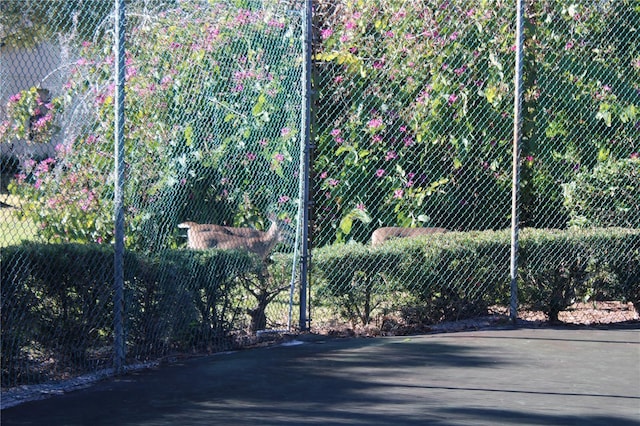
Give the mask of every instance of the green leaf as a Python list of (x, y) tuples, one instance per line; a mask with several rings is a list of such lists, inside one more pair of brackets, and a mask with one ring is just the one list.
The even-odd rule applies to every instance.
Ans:
[(596, 115), (596, 118), (599, 119), (603, 120), (607, 126), (607, 127), (611, 127), (612, 123), (612, 115), (610, 110), (610, 106), (608, 103), (604, 103), (600, 105), (599, 111)]
[(348, 235), (351, 231), (353, 223), (353, 219), (348, 215), (343, 218), (342, 219), (339, 226), (344, 235)]
[(256, 103), (252, 109), (252, 112), (253, 116), (257, 116), (261, 114), (263, 112), (265, 101), (266, 103), (266, 98), (264, 94), (260, 94)]
[(609, 159), (611, 152), (612, 151), (608, 148), (600, 148), (598, 154), (598, 161), (601, 162), (607, 161)]
[(188, 148), (189, 147), (193, 145), (193, 136), (194, 132), (193, 128), (190, 124), (184, 129), (185, 144)]

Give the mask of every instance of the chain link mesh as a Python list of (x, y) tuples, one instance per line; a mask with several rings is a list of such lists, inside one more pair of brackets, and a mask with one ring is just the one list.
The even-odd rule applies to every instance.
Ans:
[[(301, 5), (295, 2), (147, 1), (127, 1), (126, 17), (124, 158), (125, 256), (124, 323), (127, 363), (151, 360), (176, 352), (220, 350), (231, 347), (260, 330), (286, 328), (291, 323), (290, 291), (299, 201), (302, 46)], [(2, 387), (94, 372), (112, 365), (114, 310), (113, 297), (115, 81), (114, 14), (112, 1), (10, 1), (2, 3), (2, 178), (3, 274)], [(198, 250), (213, 247), (232, 250)]]
[(108, 232), (113, 202), (112, 178), (109, 173), (95, 173), (113, 166), (113, 142), (107, 134), (94, 132), (86, 126), (98, 107), (95, 96), (87, 90), (80, 91), (76, 97), (67, 98), (74, 85), (89, 85), (98, 79), (99, 65), (84, 67), (81, 42), (113, 44), (112, 2), (4, 1), (0, 4), (0, 81), (0, 147), (2, 151), (2, 185), (0, 219), (2, 230), (2, 388), (18, 385), (70, 377), (111, 367), (113, 311), (113, 253), (107, 245), (89, 247), (82, 243), (110, 242)]
[[(507, 311), (509, 272), (509, 234), (510, 217), (516, 9), (505, 1), (322, 1), (315, 4), (315, 59), (318, 97), (316, 107), (315, 210), (314, 245), (351, 243), (347, 253), (318, 249), (315, 255), (317, 277), (314, 285), (317, 323), (335, 324), (335, 314), (356, 325), (376, 324), (383, 332), (404, 326), (417, 327)], [(630, 35), (638, 30), (638, 5), (628, 1), (547, 1), (525, 2), (523, 143), (521, 167), (521, 226), (525, 227), (519, 279), (521, 319), (558, 321), (558, 312), (592, 308), (578, 320), (564, 314), (563, 320), (586, 323), (606, 321), (594, 310), (599, 306), (621, 310), (615, 321), (638, 318), (630, 304), (637, 297), (623, 289), (638, 285), (638, 241), (632, 237), (592, 238), (576, 231), (582, 227), (638, 227), (639, 74), (638, 47)], [(386, 239), (427, 233), (431, 232), (454, 231), (415, 242), (378, 243)], [(550, 241), (536, 228), (565, 230)], [(552, 251), (540, 245), (540, 238), (554, 247)]]
[[(504, 1), (320, 0), (313, 2), (313, 141), (311, 217), (313, 253), (309, 294), (312, 330), (344, 323), (377, 328), (381, 333), (429, 329), (442, 322), (483, 317), (504, 318), (509, 299), (515, 9)], [(132, 0), (127, 2), (125, 69), (125, 319), (126, 364), (154, 360), (178, 352), (208, 352), (232, 347), (267, 329), (289, 328), (297, 299), (291, 287), (295, 280), (300, 204), (303, 53), (303, 1)], [(101, 371), (113, 365), (114, 196), (114, 13), (112, 0), (6, 0), (0, 3), (0, 98), (2, 297), (2, 388)], [(640, 305), (640, 159), (640, 49), (633, 36), (640, 30), (640, 10), (632, 0), (577, 1), (528, 1), (525, 11), (523, 137), (521, 168), (521, 249), (518, 275), (520, 319), (590, 323), (639, 319), (632, 305)]]

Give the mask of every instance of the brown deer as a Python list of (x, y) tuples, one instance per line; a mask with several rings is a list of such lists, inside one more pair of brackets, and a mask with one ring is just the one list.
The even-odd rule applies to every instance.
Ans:
[(188, 247), (192, 249), (203, 249), (214, 248), (231, 250), (232, 249), (243, 249), (255, 253), (264, 261), (277, 242), (281, 241), (281, 234), (280, 229), (275, 219), (267, 231), (261, 231), (251, 228), (237, 227), (233, 227), (211, 224), (200, 224), (193, 222), (184, 222), (179, 224), (178, 228), (187, 229)]
[(282, 241), (281, 229), (274, 217), (270, 227), (266, 232), (244, 227), (233, 227), (211, 224), (200, 224), (193, 222), (184, 222), (179, 224), (178, 228), (187, 229), (188, 247), (192, 249), (204, 249), (213, 248), (230, 250), (237, 249), (243, 249), (254, 253), (259, 256), (263, 263), (263, 267), (257, 274), (257, 287), (254, 279), (241, 278), (244, 286), (256, 299), (258, 303), (256, 308), (245, 310), (251, 319), (250, 328), (253, 332), (265, 328), (267, 324), (267, 319), (265, 311), (268, 304), (289, 285), (272, 287), (272, 279), (267, 269), (267, 257), (277, 242)]
[(389, 240), (397, 238), (408, 238), (431, 234), (442, 233), (448, 232), (448, 229), (436, 227), (420, 228), (387, 227), (377, 228), (373, 233), (371, 240), (372, 246), (378, 246)]

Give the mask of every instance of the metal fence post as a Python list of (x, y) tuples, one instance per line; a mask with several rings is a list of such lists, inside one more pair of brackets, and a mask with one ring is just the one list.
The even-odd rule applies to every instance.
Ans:
[(124, 194), (124, 106), (125, 62), (125, 0), (115, 0), (115, 50), (116, 62), (115, 77), (116, 81), (115, 92), (115, 124), (114, 129), (115, 173), (114, 210), (115, 220), (114, 241), (115, 245), (114, 268), (114, 366), (116, 374), (122, 374), (125, 357), (124, 320), (124, 208), (123, 204)]
[(513, 175), (512, 190), (511, 231), (511, 246), (510, 269), (511, 288), (510, 307), (510, 320), (515, 324), (517, 317), (518, 289), (517, 285), (519, 238), (519, 224), (520, 158), (522, 131), (522, 94), (523, 86), (522, 82), (523, 66), (523, 26), (524, 14), (522, 0), (517, 0), (516, 23), (516, 44), (514, 106), (513, 151), (512, 177)]
[(302, 80), (303, 100), (302, 122), (301, 129), (303, 137), (304, 174), (300, 177), (303, 181), (302, 237), (301, 270), (300, 299), (300, 307), (299, 326), (301, 330), (308, 330), (307, 307), (307, 301), (308, 281), (310, 257), (309, 242), (309, 233), (310, 191), (310, 165), (311, 133), (310, 128), (311, 124), (311, 62), (312, 40), (312, 0), (306, 0), (303, 10), (303, 66)]

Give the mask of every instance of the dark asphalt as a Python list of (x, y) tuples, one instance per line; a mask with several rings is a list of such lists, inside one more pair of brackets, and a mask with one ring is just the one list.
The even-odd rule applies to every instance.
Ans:
[(86, 389), (5, 409), (1, 413), (1, 426), (26, 425), (149, 425), (482, 425), (573, 425), (640, 426), (640, 329), (540, 329), (493, 330), (404, 337), (333, 339), (317, 338), (291, 345), (256, 349), (189, 360), (104, 381)]

